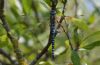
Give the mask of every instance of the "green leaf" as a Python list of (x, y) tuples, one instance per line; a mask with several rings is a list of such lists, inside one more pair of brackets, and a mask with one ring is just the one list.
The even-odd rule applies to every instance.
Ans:
[(20, 17), (19, 16), (17, 9), (17, 8), (18, 7), (14, 6), (10, 8), (11, 11), (16, 18)]
[(90, 50), (96, 47), (96, 46), (100, 46), (100, 41), (95, 41), (97, 42), (94, 42), (90, 44), (83, 47), (84, 48)]
[(69, 42), (69, 40), (66, 40), (65, 43), (67, 48), (69, 48), (70, 47)]
[(84, 47), (92, 44), (93, 45), (95, 43), (97, 43), (97, 41), (100, 41), (100, 31), (97, 31), (91, 34), (86, 36), (81, 42), (81, 47)]
[(49, 0), (44, 0), (47, 5), (48, 3), (48, 6), (51, 6), (51, 1)]
[(4, 47), (8, 45), (7, 42), (8, 44), (8, 40), (7, 35), (3, 35), (1, 36), (0, 37), (0, 48)]
[(21, 0), (24, 12), (25, 13), (29, 13), (31, 9), (32, 4), (32, 0)]
[(71, 20), (74, 25), (83, 30), (88, 30), (88, 26), (84, 21), (84, 20), (76, 18), (72, 18)]
[(71, 54), (71, 59), (73, 63), (73, 65), (80, 65), (80, 58), (77, 52), (73, 50)]
[(8, 40), (7, 35), (3, 35), (1, 36), (0, 37), (0, 41), (2, 42), (6, 42)]
[(95, 17), (96, 16), (92, 15), (88, 18), (90, 19), (88, 20), (91, 25), (95, 20)]

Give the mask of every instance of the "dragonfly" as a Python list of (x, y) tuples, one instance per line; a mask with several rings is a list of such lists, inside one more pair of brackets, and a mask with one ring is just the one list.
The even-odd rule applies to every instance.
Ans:
[(55, 37), (56, 30), (55, 29), (55, 22), (56, 10), (56, 6), (58, 2), (58, 0), (51, 0), (52, 4), (50, 14), (50, 31), (51, 37), (50, 41), (51, 39), (52, 49), (52, 58), (54, 61), (54, 49)]

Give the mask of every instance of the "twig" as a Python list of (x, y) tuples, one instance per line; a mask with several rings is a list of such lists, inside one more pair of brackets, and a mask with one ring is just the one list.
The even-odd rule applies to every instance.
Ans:
[[(72, 50), (73, 50), (73, 48), (70, 37), (68, 29), (68, 24), (67, 27), (67, 32), (61, 24), (59, 25), (62, 27), (63, 31), (67, 37), (69, 41), (69, 44)], [(59, 23), (58, 21), (57, 23)], [(66, 23), (66, 22), (65, 21), (65, 23)]]
[(63, 0), (63, 6), (64, 4), (63, 8), (63, 12), (62, 10), (63, 17), (65, 12), (67, 1), (67, 0)]
[(57, 27), (57, 29), (59, 29), (61, 24), (65, 17), (64, 15), (66, 7), (67, 1), (68, 0), (64, 0), (63, 2), (63, 6), (62, 15), (60, 19), (59, 23)]
[(73, 46), (71, 42), (70, 34), (68, 29), (68, 25), (65, 20), (65, 24), (67, 25), (67, 32), (65, 32), (66, 35), (69, 41), (69, 43), (71, 50), (73, 50)]

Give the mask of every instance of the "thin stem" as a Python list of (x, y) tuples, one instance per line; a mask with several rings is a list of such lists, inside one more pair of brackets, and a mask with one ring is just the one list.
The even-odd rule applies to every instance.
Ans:
[(59, 29), (61, 24), (65, 17), (64, 15), (66, 7), (67, 1), (68, 0), (64, 0), (63, 5), (62, 15), (60, 19), (59, 23), (57, 27), (57, 29)]
[(63, 17), (65, 12), (67, 1), (67, 0), (64, 0), (63, 3), (64, 7), (63, 5), (63, 12), (62, 10)]
[[(62, 27), (63, 31), (67, 37), (69, 41), (69, 44), (72, 50), (73, 50), (73, 48), (70, 37), (68, 30), (67, 28), (67, 32), (61, 24), (60, 26)], [(58, 24), (60, 23), (58, 22), (57, 22)], [(67, 27), (68, 29), (68, 24)]]

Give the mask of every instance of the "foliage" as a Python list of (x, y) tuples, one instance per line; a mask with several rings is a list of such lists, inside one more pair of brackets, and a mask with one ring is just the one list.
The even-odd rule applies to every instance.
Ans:
[[(95, 2), (95, 0), (56, 0), (59, 2), (55, 3), (54, 2), (56, 1), (52, 0), (9, 0), (5, 0), (4, 9), (3, 9), (1, 5), (2, 5), (1, 0), (0, 1), (0, 26), (0, 64), (5, 65), (9, 64), (12, 65), (16, 65), (21, 61), (22, 63), (20, 64), (29, 65), (74, 65), (99, 65), (100, 61), (100, 52), (98, 52), (98, 51), (100, 47), (100, 18), (100, 12), (99, 8), (100, 6), (97, 4), (99, 1)], [(55, 60), (52, 60), (52, 46), (49, 44), (51, 44), (50, 39), (52, 35), (50, 35), (50, 27), (51, 17), (52, 19), (52, 21), (55, 21), (55, 32), (57, 33), (54, 38), (55, 40), (55, 50), (54, 52), (55, 56)], [(53, 18), (52, 17), (53, 15), (50, 14), (53, 8), (53, 4), (57, 4), (55, 13), (56, 12)], [(3, 17), (4, 14), (5, 20), (7, 23), (5, 26), (2, 19)], [(10, 30), (7, 31), (6, 26), (7, 24), (10, 29)], [(23, 58), (25, 58), (25, 62), (27, 61), (28, 63), (24, 63)], [(15, 55), (15, 54), (19, 54), (20, 55)], [(21, 58), (21, 60), (17, 60)], [(1, 11), (4, 10), (4, 12)], [(16, 51), (17, 49), (17, 53)]]

